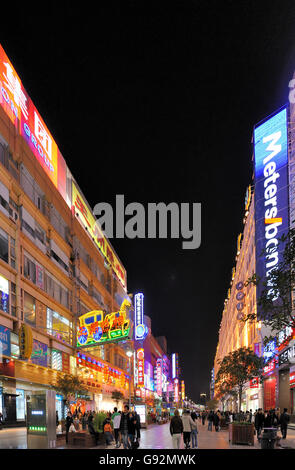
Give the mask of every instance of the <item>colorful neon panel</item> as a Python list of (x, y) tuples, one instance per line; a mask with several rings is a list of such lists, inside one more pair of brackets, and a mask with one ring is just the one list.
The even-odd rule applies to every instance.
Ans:
[(129, 338), (130, 328), (130, 321), (127, 317), (127, 309), (131, 304), (125, 299), (122, 304), (119, 312), (116, 312), (104, 315), (103, 311), (92, 311), (82, 315), (79, 319), (79, 327), (77, 335), (77, 347), (85, 347), (101, 345), (106, 342), (123, 340)]

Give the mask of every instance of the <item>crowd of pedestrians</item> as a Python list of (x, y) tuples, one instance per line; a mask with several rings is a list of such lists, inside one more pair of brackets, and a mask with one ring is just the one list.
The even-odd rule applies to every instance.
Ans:
[(184, 444), (186, 449), (190, 448), (191, 445), (193, 449), (194, 448), (198, 448), (197, 437), (198, 432), (197, 423), (198, 416), (195, 412), (190, 413), (189, 410), (184, 410), (182, 417), (179, 416), (179, 411), (176, 409), (172, 418), (170, 422), (170, 431), (172, 438), (173, 449), (179, 449), (180, 447), (182, 433)]
[[(105, 413), (106, 416), (101, 425), (101, 429), (98, 431), (96, 424), (97, 411), (86, 411), (84, 414), (77, 410), (72, 414), (69, 410), (65, 421), (66, 439), (66, 443), (68, 443), (68, 433), (72, 431), (75, 432), (88, 429), (89, 433), (94, 436), (96, 445), (97, 445), (99, 438), (99, 434), (102, 432), (105, 438), (106, 445), (110, 445), (114, 443), (114, 447), (118, 448), (123, 444), (124, 449), (139, 448), (140, 438), (140, 432), (141, 426), (140, 421), (140, 417), (136, 411), (129, 410), (129, 406), (125, 405), (122, 412), (115, 407), (112, 413), (110, 412)], [(58, 416), (57, 414), (56, 424), (59, 425)]]

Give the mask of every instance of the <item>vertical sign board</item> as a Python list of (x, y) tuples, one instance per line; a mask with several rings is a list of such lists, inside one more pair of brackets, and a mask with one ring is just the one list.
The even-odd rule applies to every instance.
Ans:
[(156, 391), (158, 396), (162, 396), (162, 359), (160, 358), (157, 359), (156, 368), (157, 373), (156, 371), (157, 382)]
[[(287, 107), (284, 108), (261, 124), (257, 125), (254, 130), (255, 182), (255, 222), (256, 244), (256, 273), (262, 280), (257, 287), (257, 298), (259, 298), (263, 289), (267, 288), (268, 291), (271, 295), (272, 287), (268, 279), (271, 270), (277, 267), (282, 258), (283, 246), (278, 240), (283, 234), (287, 234), (289, 225), (288, 208), (289, 203), (288, 194), (288, 149), (287, 126)], [(259, 310), (257, 319), (261, 318)]]

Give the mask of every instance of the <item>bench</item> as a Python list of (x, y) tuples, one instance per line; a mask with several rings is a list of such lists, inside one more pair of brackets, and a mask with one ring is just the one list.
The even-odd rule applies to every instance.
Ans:
[(91, 434), (89, 432), (83, 431), (85, 432), (82, 431), (78, 432), (69, 432), (68, 435), (68, 444), (71, 445), (78, 445), (82, 447), (94, 447), (96, 444), (95, 437)]

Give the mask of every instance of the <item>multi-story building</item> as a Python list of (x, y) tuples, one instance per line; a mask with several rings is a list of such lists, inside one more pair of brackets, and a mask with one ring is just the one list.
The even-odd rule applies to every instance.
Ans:
[[(237, 264), (233, 272), (232, 285), (225, 303), (219, 334), (219, 340), (214, 365), (215, 375), (218, 371), (218, 360), (223, 358), (226, 354), (242, 346), (249, 346), (265, 360), (263, 386), (254, 380), (249, 384), (245, 392), (242, 407), (246, 409), (261, 407), (266, 410), (277, 407), (288, 408), (294, 421), (295, 409), (295, 346), (295, 331), (293, 323), (276, 333), (276, 339), (264, 345), (264, 338), (274, 333), (262, 321), (263, 317), (257, 307), (257, 301), (260, 297), (262, 289), (273, 290), (268, 274), (282, 261), (283, 247), (279, 238), (295, 227), (295, 164), (294, 103), (291, 102), (255, 126), (253, 136), (254, 158), (254, 179), (253, 194), (245, 224), (241, 248), (238, 245)], [(241, 313), (257, 313), (257, 320), (251, 324), (240, 322), (239, 318)], [(260, 280), (256, 288), (252, 283), (245, 287), (244, 283), (255, 272)], [(294, 292), (290, 292), (292, 314), (294, 317)]]
[[(238, 236), (237, 245), (236, 264), (232, 271), (232, 277), (227, 297), (224, 303), (224, 308), (219, 333), (219, 337), (214, 364), (214, 375), (217, 375), (219, 368), (219, 362), (225, 356), (231, 352), (241, 347), (250, 347), (259, 354), (261, 350), (261, 323), (256, 321), (250, 323), (249, 321), (245, 323), (241, 321), (242, 316), (252, 313), (256, 313), (256, 286), (250, 283), (245, 287), (245, 283), (255, 272), (255, 217), (253, 192), (250, 185), (246, 191), (244, 222), (244, 228), (243, 233)], [(251, 383), (246, 384), (242, 400), (242, 409), (256, 409), (261, 402), (262, 398), (262, 393), (261, 386), (258, 388)], [(231, 397), (228, 397), (228, 408), (235, 408), (237, 404)]]
[[(120, 390), (128, 398), (128, 358), (121, 342), (98, 342), (99, 346), (77, 347), (78, 317), (91, 311), (102, 310), (106, 314), (118, 311), (124, 299), (128, 300), (125, 269), (111, 245), (96, 224), (87, 201), (71, 173), (45, 124), (23, 86), (6, 54), (0, 45), (0, 408), (6, 424), (14, 424), (25, 419), (26, 396), (32, 391), (50, 387), (61, 373), (78, 374), (84, 382), (88, 397), (81, 406), (108, 410), (114, 403), (111, 398), (113, 390)], [(19, 331), (22, 324), (29, 326), (32, 336), (32, 351), (28, 358), (20, 356)], [(62, 397), (57, 395), (57, 406), (58, 410)]]

